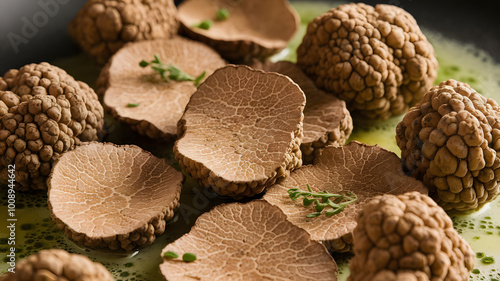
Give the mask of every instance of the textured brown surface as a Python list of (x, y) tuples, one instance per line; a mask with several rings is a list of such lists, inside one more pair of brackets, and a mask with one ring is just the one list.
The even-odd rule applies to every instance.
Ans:
[(431, 195), (445, 210), (469, 211), (481, 208), (485, 204), (495, 199), (500, 191), (500, 159), (498, 154), (500, 150), (500, 108), (493, 99), (487, 99), (478, 93), (467, 84), (453, 80), (447, 80), (429, 90), (424, 96), (421, 102), (411, 109), (398, 125), (396, 140), (402, 151), (402, 164), (409, 173), (429, 186)]
[(129, 42), (158, 39), (163, 38), (169, 38), (177, 33), (179, 25), (176, 15), (177, 11), (173, 0), (90, 0), (82, 8), (70, 24), (68, 28), (70, 34), (83, 50), (87, 54), (97, 60), (98, 63), (105, 64), (111, 56), (126, 43)]
[[(233, 62), (250, 61), (251, 57), (262, 59), (270, 56), (285, 48), (298, 29), (300, 20), (298, 15), (290, 4), (285, 0), (189, 0), (182, 2), (178, 9), (178, 17), (181, 23), (181, 28), (188, 37), (207, 43), (219, 52), (225, 58)], [(225, 8), (231, 13), (226, 21), (215, 21), (216, 11), (221, 8)], [(205, 20), (213, 20), (213, 25), (207, 31), (193, 26)]]
[(84, 246), (92, 248), (103, 248), (131, 250), (136, 247), (146, 246), (154, 241), (156, 237), (164, 232), (166, 222), (173, 217), (174, 209), (178, 207), (183, 178), (182, 174), (167, 164), (163, 159), (159, 159), (138, 147), (133, 145), (119, 146), (111, 144), (93, 142), (79, 146), (74, 150), (63, 155), (55, 166), (48, 182), (49, 186), (48, 201), (53, 220), (60, 229), (64, 231), (69, 238)]
[(300, 148), (302, 133), (303, 110), (305, 105), (305, 96), (298, 86), (287, 77), (279, 74), (254, 70), (246, 66), (229, 65), (218, 70), (203, 83), (191, 98), (179, 123), (179, 138), (174, 147), (174, 154), (182, 168), (197, 180), (201, 186), (210, 187), (220, 194), (238, 198), (258, 194), (277, 180), (288, 175), (290, 171), (302, 164)]
[(353, 114), (374, 119), (383, 119), (406, 112), (410, 106), (415, 105), (432, 85), (437, 75), (437, 63), (432, 46), (421, 31), (413, 17), (401, 8), (389, 5), (378, 5), (374, 7), (360, 3), (342, 5), (316, 18), (309, 25), (302, 43), (297, 50), (298, 64), (315, 82), (318, 87), (334, 94), (347, 102), (347, 106)]
[[(177, 124), (191, 95), (196, 91), (196, 87), (192, 81), (164, 81), (159, 74), (149, 67), (143, 68), (138, 65), (141, 60), (151, 61), (157, 53), (164, 64), (171, 64), (183, 71), (195, 77), (206, 71), (205, 78), (212, 74), (216, 69), (225, 65), (224, 60), (213, 50), (204, 44), (186, 39), (175, 37), (177, 38), (132, 43), (126, 46), (115, 55), (101, 73), (97, 84), (99, 94), (104, 96), (104, 104), (117, 119), (129, 125), (141, 134), (153, 138), (171, 139), (175, 137), (177, 132)], [(138, 107), (126, 107), (130, 103), (140, 103)]]
[(353, 126), (352, 119), (350, 114), (346, 107), (345, 102), (318, 89), (312, 80), (305, 75), (297, 65), (286, 61), (282, 61), (275, 63), (268, 62), (264, 64), (260, 63), (255, 63), (253, 67), (259, 69), (283, 74), (291, 78), (303, 91), (306, 97), (306, 105), (304, 109), (303, 134), (301, 149), (304, 163), (311, 163), (314, 158), (315, 151), (327, 145), (344, 145), (352, 132)]
[(98, 134), (102, 133), (104, 112), (95, 92), (85, 83), (77, 81), (63, 70), (47, 63), (25, 65), (19, 69), (9, 70), (0, 80), (0, 181), (6, 183), (8, 179), (7, 166), (15, 163), (15, 178), (18, 183), (15, 188), (20, 190), (37, 189), (47, 190), (45, 181), (51, 170), (53, 164), (61, 154), (72, 149), (82, 141), (94, 141), (98, 139)]
[(190, 232), (167, 246), (162, 252), (173, 251), (181, 255), (186, 252), (194, 253), (197, 257), (197, 261), (190, 263), (185, 263), (178, 260), (166, 260), (159, 266), (167, 281), (184, 280), (326, 280), (333, 281), (337, 280), (337, 265), (324, 246), (317, 242), (312, 241), (308, 233), (288, 222), (285, 215), (277, 208), (261, 200), (255, 200), (245, 204), (236, 203), (220, 205), (209, 212), (200, 216)]
[[(263, 199), (280, 208), (287, 216), (289, 221), (309, 232), (313, 240), (323, 241), (329, 250), (342, 252), (349, 251), (352, 243), (352, 231), (356, 225), (356, 219), (363, 205), (373, 197), (384, 193), (399, 194), (414, 190), (423, 193), (427, 193), (427, 188), (420, 182), (410, 177), (405, 176), (400, 165), (400, 159), (393, 153), (376, 146), (370, 146), (354, 141), (345, 146), (337, 147), (329, 146), (319, 152), (313, 165), (304, 166), (292, 172), (289, 177), (280, 183), (269, 188)], [(291, 188), (299, 188), (305, 190), (308, 183), (313, 191), (326, 191), (330, 193), (337, 193), (347, 191), (355, 193), (359, 199), (354, 203), (349, 205), (340, 213), (329, 218), (324, 215), (314, 218), (306, 218), (307, 214), (314, 212), (312, 207), (304, 207), (301, 200), (293, 201), (289, 198), (287, 191)]]
[(408, 280), (423, 281), (427, 280), (440, 281), (450, 281), (469, 280), (469, 275), (474, 266), (475, 254), (469, 245), (456, 231), (453, 227), (453, 222), (443, 209), (436, 204), (430, 197), (416, 192), (412, 192), (396, 196), (389, 194), (374, 198), (363, 207), (358, 220), (358, 225), (353, 231), (355, 257), (350, 261), (350, 281), (399, 281)]
[(63, 250), (57, 249), (52, 249), (48, 250), (43, 250), (22, 260), (16, 264), (15, 273), (8, 273), (0, 276), (0, 281), (37, 281), (41, 280), (46, 281), (112, 281), (115, 280), (102, 264), (93, 262), (85, 256), (76, 254), (71, 254)]

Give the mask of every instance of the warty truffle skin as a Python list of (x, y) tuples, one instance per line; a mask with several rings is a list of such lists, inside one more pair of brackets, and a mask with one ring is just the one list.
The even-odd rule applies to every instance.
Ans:
[(432, 85), (437, 75), (437, 62), (432, 45), (428, 41), (411, 15), (399, 7), (388, 5), (378, 5), (374, 7), (361, 3), (340, 5), (313, 20), (309, 25), (302, 43), (297, 50), (298, 64), (315, 82), (319, 88), (331, 93), (346, 101), (348, 108), (352, 114), (371, 119), (386, 119), (393, 115), (402, 114), (419, 101), (423, 95)]
[(498, 156), (500, 149), (500, 108), (493, 99), (486, 98), (478, 93), (467, 84), (454, 80), (447, 80), (429, 90), (424, 96), (421, 102), (411, 109), (398, 125), (396, 139), (401, 151), (401, 156), (403, 168), (414, 177), (424, 182), (430, 189), (431, 196), (446, 210), (452, 210), (463, 212), (479, 209), (485, 204), (495, 199), (500, 191), (500, 160)]

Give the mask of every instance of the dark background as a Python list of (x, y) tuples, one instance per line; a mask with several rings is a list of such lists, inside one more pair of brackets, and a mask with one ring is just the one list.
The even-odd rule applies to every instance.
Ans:
[[(67, 25), (87, 0), (0, 0), (0, 75), (4, 74), (9, 68), (19, 68), (24, 65), (33, 62), (50, 61), (58, 57), (74, 55), (79, 52), (77, 45), (73, 43), (67, 32)], [(472, 43), (489, 53), (500, 64), (500, 4), (496, 1), (447, 1), (413, 0), (387, 0), (385, 1), (360, 1), (373, 5), (378, 3), (391, 4), (402, 7), (413, 15), (421, 26), (442, 33), (447, 37), (466, 43)], [(26, 25), (26, 20), (33, 23), (35, 17), (39, 24), (35, 32), (27, 33), (31, 38), (23, 36), (23, 29)], [(13, 34), (24, 37), (28, 41), (19, 43), (17, 53), (11, 42)], [(49, 10), (53, 15), (46, 13), (41, 4), (49, 5), (48, 2), (52, 4)], [(45, 13), (46, 17), (40, 15)], [(11, 39), (6, 36), (10, 35)]]

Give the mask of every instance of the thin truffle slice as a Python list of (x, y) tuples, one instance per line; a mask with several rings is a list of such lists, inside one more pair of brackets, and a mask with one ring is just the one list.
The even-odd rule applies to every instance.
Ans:
[(160, 268), (167, 281), (188, 280), (325, 280), (333, 281), (337, 280), (337, 265), (322, 244), (311, 240), (310, 234), (286, 220), (286, 216), (276, 207), (262, 200), (254, 200), (247, 204), (235, 203), (221, 205), (200, 216), (190, 232), (167, 246), (162, 252), (162, 257), (168, 250), (182, 255), (187, 252), (194, 253), (198, 259), (191, 263), (185, 263), (178, 260), (165, 259)]
[(230, 65), (218, 70), (203, 83), (192, 97), (178, 126), (180, 137), (174, 147), (174, 155), (183, 169), (199, 182), (201, 186), (210, 187), (219, 194), (240, 198), (257, 194), (280, 178), (288, 176), (289, 172), (302, 164), (300, 147), (302, 134), (303, 111), (305, 104), (305, 96), (299, 87), (287, 77), (276, 73), (268, 73), (243, 66)]
[[(372, 197), (386, 193), (395, 194), (400, 194), (411, 191), (416, 191), (427, 194), (428, 190), (421, 182), (405, 175), (400, 164), (400, 160), (395, 154), (377, 146), (369, 146), (355, 141), (340, 147), (329, 146), (320, 151), (313, 165), (304, 166), (296, 170), (284, 181), (269, 188), (263, 199), (278, 207), (286, 214), (289, 221), (306, 230), (311, 234), (313, 240), (322, 241), (330, 251), (346, 252), (351, 250), (352, 238), (352, 231), (355, 227), (358, 214), (365, 202), (369, 201)], [(292, 201), (288, 195), (288, 189), (297, 188), (307, 190), (308, 183), (314, 192), (323, 191), (338, 194), (345, 192), (352, 192), (359, 198), (356, 202), (347, 206), (343, 211), (331, 217), (326, 217), (324, 214), (315, 218), (306, 218), (306, 215), (315, 212), (313, 207), (304, 207), (301, 200)]]
[[(248, 61), (252, 58), (264, 59), (284, 49), (295, 34), (298, 29), (300, 18), (291, 5), (285, 0), (243, 0), (239, 1), (227, 0), (188, 0), (181, 3), (178, 8), (178, 15), (181, 25), (181, 29), (188, 37), (208, 44), (218, 51), (223, 57), (233, 62), (241, 62)], [(227, 9), (230, 17), (222, 21), (216, 19), (216, 14), (219, 9)], [(209, 29), (203, 29), (194, 26), (206, 20), (211, 20), (213, 23)]]
[[(112, 112), (113, 116), (141, 134), (156, 139), (160, 138), (169, 140), (176, 136), (176, 126), (190, 97), (196, 90), (196, 84), (191, 81), (166, 81), (159, 76), (161, 75), (149, 67), (143, 68), (138, 64), (143, 60), (151, 61), (156, 53), (164, 64), (170, 64), (195, 77), (199, 76), (205, 71), (205, 77), (211, 75), (216, 69), (225, 65), (225, 61), (211, 48), (201, 43), (178, 37), (171, 39), (139, 42), (127, 45), (114, 55), (101, 74), (98, 82), (99, 94), (104, 95), (104, 106)], [(128, 105), (135, 104), (135, 108)]]
[(276, 63), (269, 62), (264, 64), (260, 63), (253, 64), (253, 67), (267, 71), (276, 72), (283, 74), (289, 77), (300, 86), (304, 93), (307, 101), (304, 109), (303, 134), (301, 149), (304, 163), (311, 163), (314, 158), (314, 152), (327, 145), (344, 145), (352, 132), (353, 124), (351, 116), (346, 107), (345, 102), (332, 95), (327, 94), (323, 91), (318, 89), (312, 80), (308, 78), (296, 64), (285, 61), (281, 61)]
[(122, 249), (127, 250), (148, 245), (164, 232), (166, 222), (173, 217), (174, 209), (178, 207), (183, 178), (182, 174), (167, 164), (165, 160), (156, 157), (136, 146), (130, 145), (118, 146), (113, 144), (92, 142), (78, 147), (74, 150), (63, 155), (55, 166), (49, 180), (48, 204), (52, 214), (52, 219), (63, 232), (71, 239), (84, 246), (91, 248), (108, 248), (113, 250)]
[(15, 268), (15, 273), (9, 272), (0, 276), (0, 281), (20, 281), (43, 280), (47, 281), (60, 280), (102, 281), (114, 281), (113, 277), (102, 264), (92, 261), (84, 255), (72, 254), (60, 249), (51, 249), (49, 250), (43, 250), (20, 261)]

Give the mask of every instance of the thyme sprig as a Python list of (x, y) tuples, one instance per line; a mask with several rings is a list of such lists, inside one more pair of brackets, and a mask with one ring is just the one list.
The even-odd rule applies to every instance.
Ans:
[(313, 206), (316, 212), (306, 215), (307, 218), (312, 218), (320, 216), (324, 209), (326, 217), (330, 217), (341, 212), (345, 209), (347, 205), (354, 203), (358, 198), (354, 193), (350, 192), (346, 192), (343, 194), (335, 194), (329, 193), (325, 191), (313, 192), (311, 188), (308, 183), (307, 186), (308, 192), (297, 188), (292, 188), (288, 190), (288, 194), (292, 201), (296, 201), (298, 198), (303, 197), (302, 203), (306, 207)]
[(159, 73), (162, 78), (167, 81), (169, 80), (180, 81), (193, 81), (196, 87), (200, 82), (206, 75), (206, 71), (196, 77), (190, 75), (181, 70), (173, 65), (169, 64), (168, 65), (163, 63), (162, 62), (158, 55), (155, 54), (154, 57), (155, 59), (149, 62), (143, 60), (138, 64), (144, 68), (150, 65), (152, 69)]

